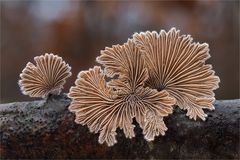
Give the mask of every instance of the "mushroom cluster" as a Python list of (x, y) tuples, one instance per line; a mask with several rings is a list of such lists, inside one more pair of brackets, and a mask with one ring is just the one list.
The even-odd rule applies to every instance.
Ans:
[[(164, 118), (173, 112), (174, 106), (177, 106), (187, 111), (186, 115), (191, 119), (195, 120), (198, 118), (205, 120), (207, 116), (203, 109), (213, 110), (214, 94), (214, 90), (218, 88), (220, 80), (213, 70), (211, 65), (204, 63), (210, 57), (208, 44), (195, 43), (190, 35), (180, 35), (180, 31), (173, 28), (167, 32), (162, 30), (158, 33), (154, 31), (148, 32), (135, 33), (132, 38), (122, 45), (114, 45), (111, 47), (106, 47), (96, 59), (103, 68), (96, 66), (86, 71), (81, 71), (78, 75), (75, 86), (71, 87), (68, 95), (72, 100), (68, 109), (76, 115), (75, 122), (89, 127), (90, 132), (99, 133), (99, 144), (106, 142), (109, 147), (117, 143), (116, 136), (118, 128), (122, 129), (127, 139), (135, 136), (133, 120), (134, 118), (142, 129), (144, 137), (147, 141), (152, 141), (156, 136), (165, 135), (167, 128), (164, 122)], [(60, 94), (67, 78), (71, 76), (71, 67), (57, 55), (47, 54), (39, 56), (34, 58), (36, 65), (29, 62), (20, 75), (19, 85), (23, 94), (29, 95), (31, 97), (47, 97), (51, 94)]]
[(164, 122), (163, 118), (167, 116), (173, 112), (173, 107), (178, 106), (182, 109), (187, 110), (187, 116), (195, 121), (198, 117), (204, 121), (207, 116), (202, 109), (214, 110), (213, 103), (215, 99), (213, 90), (217, 89), (220, 81), (219, 77), (215, 75), (211, 65), (205, 64), (205, 61), (210, 57), (209, 52), (208, 44), (204, 43), (203, 44), (192, 42), (191, 35), (180, 35), (180, 31), (173, 28), (167, 32), (162, 29), (159, 33), (146, 31), (148, 32), (135, 33), (132, 38), (122, 45), (114, 45), (110, 48), (106, 47), (97, 58), (97, 62), (103, 66), (103, 70), (98, 66), (88, 70), (80, 72), (74, 86), (72, 86), (68, 95), (73, 100), (68, 109), (76, 114), (75, 122), (84, 125), (88, 125), (90, 132), (99, 133), (99, 144), (106, 142), (109, 147), (117, 143), (116, 136), (116, 128), (122, 129), (127, 138), (131, 138), (135, 136), (134, 131), (133, 119), (134, 117), (143, 131), (144, 137), (147, 141), (153, 141), (155, 136), (164, 135), (167, 128)]
[[(76, 113), (76, 118), (75, 122), (88, 126), (91, 132), (100, 132), (99, 143), (105, 142), (110, 146), (116, 143), (116, 130), (118, 127), (122, 129), (128, 139), (135, 136), (134, 131), (133, 119), (134, 117), (142, 129), (146, 139), (149, 140), (153, 140), (155, 135), (163, 134), (167, 129), (163, 121), (163, 117), (173, 112), (172, 111), (172, 106), (175, 102), (174, 98), (170, 97), (168, 92), (164, 91), (159, 92), (155, 89), (152, 89), (148, 87), (144, 87), (144, 83), (148, 78), (148, 72), (144, 64), (145, 63), (139, 50), (131, 40), (130, 40), (122, 46), (118, 45), (111, 48), (107, 48), (103, 51), (101, 56), (96, 59), (105, 66), (107, 66), (104, 73), (101, 68), (96, 66), (88, 71), (83, 71), (79, 73), (78, 78), (75, 83), (76, 86), (71, 87), (69, 95), (72, 100), (69, 110)], [(118, 76), (118, 78), (113, 78), (107, 83), (105, 79), (105, 75)]]

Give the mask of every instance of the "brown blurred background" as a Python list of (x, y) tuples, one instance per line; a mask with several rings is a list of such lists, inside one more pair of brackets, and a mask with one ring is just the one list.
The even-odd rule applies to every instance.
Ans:
[(19, 75), (28, 61), (33, 61), (33, 57), (39, 55), (52, 52), (63, 57), (65, 61), (71, 65), (73, 74), (68, 80), (64, 90), (67, 93), (69, 88), (73, 84), (79, 71), (88, 69), (96, 65), (95, 58), (99, 54), (101, 50), (114, 44), (123, 44), (135, 32), (164, 29), (168, 30), (172, 27), (180, 28), (182, 34), (191, 34), (196, 41), (209, 43), (211, 58), (207, 63), (212, 63), (214, 69), (221, 80), (220, 87), (216, 92), (216, 99), (228, 99), (239, 98), (239, 2), (230, 0), (222, 1), (184, 1), (186, 2), (174, 1), (167, 2), (161, 1), (78, 1), (54, 1), (46, 0), (42, 1), (38, 0), (32, 1), (1, 1), (1, 96), (1, 103), (5, 102), (29, 100), (28, 96), (22, 95), (17, 84)]

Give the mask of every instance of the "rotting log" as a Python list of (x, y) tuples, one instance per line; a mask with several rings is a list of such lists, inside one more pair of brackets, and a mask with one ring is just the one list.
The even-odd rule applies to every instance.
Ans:
[(215, 111), (207, 112), (208, 117), (205, 122), (198, 120), (197, 121), (189, 120), (185, 115), (185, 111), (176, 108), (173, 114), (165, 119), (168, 130), (165, 136), (159, 136), (152, 142), (148, 142), (143, 138), (142, 131), (138, 126), (135, 129), (136, 137), (132, 139), (126, 139), (121, 130), (118, 130), (117, 141), (119, 142), (112, 147), (107, 147), (105, 143), (102, 145), (98, 144), (98, 135), (89, 132), (88, 127), (79, 125), (74, 122), (75, 115), (67, 110), (71, 100), (64, 95), (52, 96), (46, 100), (42, 100), (29, 102), (19, 102), (4, 104), (0, 104), (0, 123), (1, 129), (0, 133), (1, 139), (0, 153), (2, 158), (58, 158), (108, 158), (155, 159), (175, 159), (173, 158), (190, 159), (239, 159), (239, 121), (240, 99), (236, 100), (218, 100), (215, 104)]

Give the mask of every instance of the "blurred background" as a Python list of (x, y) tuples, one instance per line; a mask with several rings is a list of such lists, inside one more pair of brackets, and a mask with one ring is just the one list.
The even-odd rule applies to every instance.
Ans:
[(55, 1), (51, 0), (13, 1), (1, 0), (1, 47), (1, 103), (16, 101), (22, 101), (29, 100), (28, 96), (22, 95), (17, 84), (19, 75), (28, 61), (34, 62), (32, 57), (46, 53), (54, 53), (62, 56), (64, 60), (72, 66), (72, 71), (73, 75), (69, 78), (65, 87), (64, 92), (68, 92), (69, 87), (73, 85), (79, 71), (88, 69), (96, 65), (95, 58), (106, 46), (110, 47), (115, 44), (122, 44), (136, 32), (151, 30), (161, 31), (160, 29), (168, 30), (172, 27), (180, 28), (182, 34), (191, 34), (196, 41), (209, 43), (211, 57), (207, 62), (212, 64), (214, 69), (221, 80), (220, 87), (216, 92), (216, 99), (228, 99), (239, 98), (239, 1), (220, 1), (160, 1), (66, 1), (61, 0)]

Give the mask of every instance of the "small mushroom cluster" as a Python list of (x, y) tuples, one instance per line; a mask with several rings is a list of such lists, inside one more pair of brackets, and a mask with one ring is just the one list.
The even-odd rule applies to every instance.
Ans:
[[(173, 112), (174, 106), (177, 106), (187, 111), (186, 115), (191, 119), (195, 120), (198, 118), (205, 120), (207, 116), (202, 109), (214, 110), (214, 90), (218, 88), (219, 78), (212, 69), (211, 65), (205, 64), (205, 61), (210, 58), (208, 44), (204, 43), (203, 44), (192, 42), (193, 40), (190, 35), (180, 35), (180, 31), (173, 28), (167, 32), (162, 30), (158, 33), (154, 31), (148, 32), (135, 33), (132, 38), (122, 45), (113, 45), (102, 50), (100, 56), (96, 60), (103, 68), (96, 66), (86, 71), (81, 71), (78, 75), (75, 86), (71, 87), (68, 95), (72, 100), (69, 110), (75, 113), (76, 117), (75, 122), (89, 127), (90, 132), (99, 133), (99, 144), (106, 142), (109, 147), (117, 143), (116, 136), (118, 128), (122, 129), (127, 138), (135, 137), (133, 119), (135, 119), (143, 131), (144, 138), (148, 141), (154, 140), (155, 136), (164, 135), (167, 128), (164, 122), (164, 118)], [(58, 57), (49, 54), (35, 58), (36, 66), (29, 62), (20, 77), (22, 78), (19, 83), (23, 92), (24, 93), (34, 97), (44, 97), (51, 93), (59, 93), (66, 78), (71, 76), (70, 67)]]

